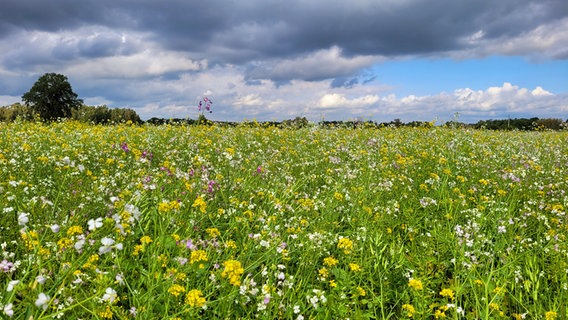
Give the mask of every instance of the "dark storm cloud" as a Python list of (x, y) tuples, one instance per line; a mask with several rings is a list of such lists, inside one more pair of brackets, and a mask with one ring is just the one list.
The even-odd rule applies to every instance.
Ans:
[[(340, 1), (318, 0), (309, 1), (291, 0), (194, 1), (72, 0), (9, 0), (3, 2), (0, 17), (0, 37), (6, 37), (19, 31), (42, 31), (55, 32), (76, 30), (89, 26), (112, 29), (116, 34), (94, 36), (88, 33), (79, 41), (58, 43), (52, 52), (55, 59), (89, 58), (124, 54), (118, 34), (132, 32), (143, 34), (142, 40), (158, 44), (166, 49), (185, 52), (193, 59), (207, 59), (212, 64), (226, 64), (249, 65), (247, 76), (250, 80), (268, 78), (278, 81), (297, 78), (311, 80), (349, 76), (374, 62), (371, 58), (362, 64), (343, 61), (347, 66), (330, 66), (327, 72), (325, 66), (292, 70), (286, 68), (308, 65), (302, 59), (317, 56), (318, 51), (339, 48), (341, 56), (334, 57), (346, 59), (364, 56), (436, 55), (465, 49), (477, 45), (468, 40), (476, 34), (485, 40), (506, 39), (526, 33), (543, 24), (566, 18), (568, 14), (568, 0), (489, 0), (467, 1), (443, 0), (380, 0)], [(33, 54), (27, 60), (20, 59), (22, 64), (35, 62)], [(249, 67), (252, 62), (260, 62), (257, 69)]]

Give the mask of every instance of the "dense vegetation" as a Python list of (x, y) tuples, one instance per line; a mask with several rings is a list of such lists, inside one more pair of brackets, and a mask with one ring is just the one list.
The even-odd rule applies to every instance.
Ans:
[(29, 122), (0, 122), (0, 202), (2, 206), (0, 276), (0, 316), (15, 319), (187, 319), (194, 318), (221, 319), (324, 319), (335, 318), (366, 319), (563, 319), (567, 317), (568, 285), (568, 194), (568, 137), (566, 132), (512, 132), (453, 127), (331, 127), (275, 128), (253, 123), (234, 126), (206, 125), (91, 125), (75, 121)]

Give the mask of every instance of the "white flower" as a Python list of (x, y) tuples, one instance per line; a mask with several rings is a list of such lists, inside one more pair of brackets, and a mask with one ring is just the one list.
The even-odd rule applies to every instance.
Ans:
[(99, 253), (102, 254), (110, 252), (112, 250), (112, 246), (115, 242), (116, 241), (111, 238), (105, 237), (101, 239), (101, 243), (103, 244), (99, 249)]
[(132, 216), (135, 220), (139, 220), (141, 214), (138, 208), (135, 206), (131, 204), (126, 204), (124, 210), (131, 214)]
[(260, 244), (262, 247), (266, 247), (266, 248), (270, 246), (270, 243), (269, 242), (265, 240), (261, 240), (260, 243)]
[(94, 219), (90, 219), (88, 222), (88, 229), (91, 231), (93, 231), (97, 229), (97, 228), (101, 228), (103, 225), (103, 219), (100, 217), (95, 220)]
[(117, 295), (116, 291), (109, 287), (105, 290), (105, 293), (102, 298), (102, 301), (107, 301), (111, 303), (113, 303), (117, 297)]
[(3, 309), (4, 315), (5, 313), (8, 317), (12, 317), (14, 314), (13, 307), (12, 303), (8, 303), (10, 304), (5, 305)]
[(121, 273), (120, 273), (115, 276), (116, 283), (121, 284), (121, 285), (124, 284), (124, 275)]
[(293, 307), (293, 311), (295, 315), (296, 314), (300, 313), (300, 306), (296, 305)]
[(53, 233), (58, 233), (60, 229), (60, 226), (58, 224), (54, 224), (50, 226), (50, 230), (51, 229)]
[(45, 311), (47, 308), (48, 302), (50, 301), (50, 297), (45, 294), (43, 292), (39, 294), (37, 300), (35, 301), (35, 305), (44, 309)]
[(80, 251), (84, 245), (86, 241), (85, 239), (81, 239), (79, 240), (74, 244), (74, 248), (78, 251)]
[(504, 226), (499, 226), (498, 229), (498, 233), (506, 233), (506, 227)]
[(7, 287), (6, 291), (9, 292), (13, 291), (14, 287), (21, 281), (18, 280), (13, 280), (9, 282)]
[(21, 226), (25, 226), (29, 221), (29, 213), (20, 213), (18, 217), (18, 224)]
[(40, 284), (44, 284), (47, 279), (47, 278), (41, 275), (37, 276), (35, 280)]

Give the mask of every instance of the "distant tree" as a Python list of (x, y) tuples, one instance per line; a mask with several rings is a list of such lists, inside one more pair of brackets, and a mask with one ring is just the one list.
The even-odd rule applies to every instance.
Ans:
[(18, 119), (23, 120), (29, 120), (34, 119), (29, 107), (22, 105), (19, 103), (14, 103), (13, 105), (0, 107), (0, 121), (14, 121)]
[(110, 109), (110, 121), (114, 123), (128, 122), (129, 121), (135, 124), (139, 124), (143, 122), (137, 113), (133, 110), (129, 108), (112, 108), (114, 109)]
[(544, 119), (538, 119), (536, 122), (538, 128), (554, 130), (560, 130), (562, 127), (562, 120), (557, 118), (546, 118)]
[(59, 118), (63, 118), (71, 116), (73, 110), (81, 106), (83, 102), (73, 91), (71, 86), (66, 76), (54, 73), (46, 73), (38, 79), (32, 87), (27, 93), (23, 94), (22, 99), (26, 105), (30, 107), (34, 114), (38, 114), (41, 119), (48, 120), (53, 120)]

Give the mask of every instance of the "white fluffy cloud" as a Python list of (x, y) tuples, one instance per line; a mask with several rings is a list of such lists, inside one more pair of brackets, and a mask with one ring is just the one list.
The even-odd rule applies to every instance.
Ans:
[(449, 93), (443, 92), (437, 94), (420, 96), (410, 95), (398, 97), (390, 92), (390, 88), (377, 83), (359, 84), (349, 88), (330, 88), (331, 80), (317, 81), (296, 80), (282, 85), (277, 85), (271, 81), (265, 80), (256, 85), (248, 85), (237, 67), (215, 69), (216, 77), (203, 73), (192, 74), (176, 80), (146, 83), (145, 87), (161, 90), (166, 87), (170, 88), (173, 96), (185, 91), (188, 99), (149, 105), (137, 110), (145, 119), (159, 113), (166, 117), (195, 117), (197, 113), (195, 105), (204, 92), (208, 92), (214, 101), (212, 119), (236, 121), (255, 118), (260, 121), (281, 120), (302, 116), (314, 121), (362, 118), (381, 122), (399, 118), (405, 121), (451, 120), (456, 112), (461, 113), (461, 120), (465, 122), (476, 122), (481, 119), (511, 117), (556, 117), (565, 118), (568, 111), (568, 95), (552, 93), (541, 87), (525, 88), (509, 83), (480, 90), (461, 88)]
[(359, 70), (370, 66), (375, 63), (379, 62), (382, 58), (377, 56), (361, 56), (347, 57), (343, 56), (342, 51), (338, 46), (330, 47), (332, 48), (319, 50), (309, 54), (291, 59), (285, 59), (267, 64), (262, 64), (251, 71), (249, 75), (252, 78), (280, 80), (295, 79), (318, 80), (351, 75), (355, 73)]

